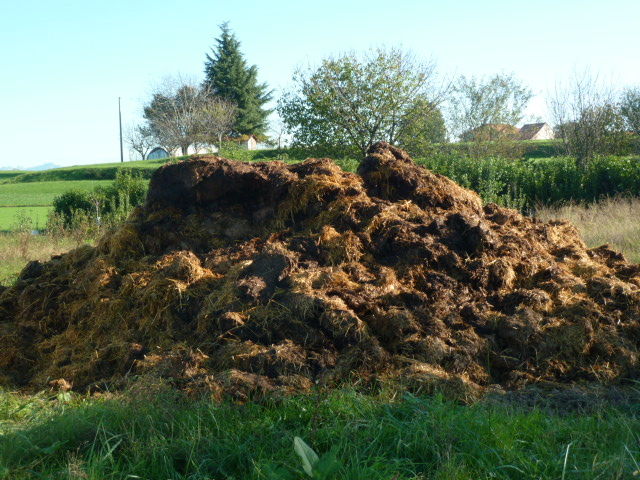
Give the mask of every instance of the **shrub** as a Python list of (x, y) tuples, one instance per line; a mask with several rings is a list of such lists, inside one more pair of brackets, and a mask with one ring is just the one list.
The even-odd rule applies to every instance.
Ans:
[(563, 157), (532, 159), (507, 159), (500, 157), (492, 157), (480, 159), (465, 156), (440, 154), (416, 161), (437, 173), (443, 174), (462, 185), (479, 193), (485, 201), (498, 203), (502, 205), (528, 212), (534, 211), (539, 205), (555, 205), (570, 201), (584, 201), (591, 202), (606, 197), (621, 194), (640, 195), (640, 159), (636, 157), (624, 157), (608, 156), (596, 157), (584, 168), (579, 167), (573, 157)]
[(79, 212), (90, 213), (93, 207), (91, 200), (91, 194), (88, 192), (76, 190), (70, 190), (54, 198), (53, 203), (53, 212), (61, 218), (65, 226), (70, 226), (76, 213)]
[(114, 182), (106, 187), (97, 187), (91, 192), (86, 192), (74, 190), (63, 193), (53, 200), (53, 211), (48, 220), (48, 229), (57, 229), (61, 222), (65, 229), (78, 229), (82, 224), (82, 230), (87, 230), (86, 223), (101, 224), (107, 225), (121, 221), (128, 216), (132, 209), (143, 202), (147, 192), (147, 183), (139, 173), (126, 170), (118, 170)]

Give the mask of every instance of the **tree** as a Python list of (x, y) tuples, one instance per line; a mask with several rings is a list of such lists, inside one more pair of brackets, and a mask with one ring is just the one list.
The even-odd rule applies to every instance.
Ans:
[(144, 117), (147, 121), (150, 129), (160, 145), (170, 152), (179, 147), (183, 155), (187, 154), (189, 146), (197, 143), (200, 137), (200, 111), (205, 98), (200, 87), (192, 83), (186, 82), (181, 79), (166, 79), (160, 87), (153, 94), (151, 102), (144, 109)]
[(581, 75), (574, 75), (572, 83), (564, 87), (560, 86), (556, 87), (555, 95), (550, 99), (550, 107), (558, 133), (564, 144), (568, 154), (576, 157), (577, 164), (585, 169), (592, 157), (598, 154), (613, 153), (617, 152), (624, 140), (624, 123), (612, 89), (606, 85), (602, 84), (597, 77), (586, 72)]
[(201, 136), (201, 140), (205, 143), (216, 143), (221, 149), (223, 137), (229, 134), (233, 127), (237, 117), (237, 110), (236, 106), (227, 100), (216, 96), (207, 95), (206, 101), (203, 103), (200, 115), (200, 124), (199, 128)]
[(263, 135), (267, 128), (267, 118), (271, 112), (263, 106), (271, 99), (271, 93), (265, 83), (257, 83), (257, 66), (248, 66), (240, 50), (240, 43), (229, 28), (228, 23), (220, 25), (222, 35), (216, 40), (217, 44), (212, 50), (212, 55), (207, 54), (205, 64), (205, 77), (204, 86), (207, 91), (232, 103), (237, 106), (237, 116), (233, 128), (234, 133), (239, 135), (246, 134)]
[(153, 147), (157, 144), (156, 140), (150, 127), (146, 125), (140, 125), (127, 129), (126, 140), (131, 150), (139, 155), (141, 160), (144, 160)]
[(640, 87), (626, 89), (623, 94), (620, 103), (620, 112), (628, 129), (638, 135), (640, 135)]
[[(457, 137), (464, 138), (465, 132), (480, 131), (487, 125), (514, 125), (522, 120), (525, 108), (532, 96), (532, 92), (512, 75), (498, 74), (490, 78), (486, 79), (469, 78), (462, 76), (455, 82), (450, 101), (450, 117), (451, 129)], [(481, 140), (494, 140), (497, 138), (486, 138), (482, 136)]]
[(236, 107), (228, 101), (211, 94), (209, 90), (194, 83), (182, 80), (168, 79), (153, 93), (151, 102), (144, 108), (144, 116), (147, 122), (147, 127), (157, 142), (169, 152), (173, 151), (179, 147), (183, 155), (187, 154), (190, 146), (198, 147), (204, 144), (220, 142), (223, 136), (228, 133), (235, 118)]
[(439, 108), (435, 107), (426, 99), (422, 98), (418, 98), (408, 109), (400, 123), (400, 133), (397, 140), (398, 145), (408, 151), (413, 155), (421, 155), (429, 152), (432, 144), (437, 143), (444, 143), (447, 139), (447, 133), (443, 116)]
[[(294, 139), (294, 143), (306, 146), (325, 146), (348, 145), (365, 153), (371, 144), (381, 140), (396, 144), (408, 126), (412, 125), (411, 114), (427, 116), (440, 104), (446, 90), (436, 79), (436, 68), (434, 62), (420, 63), (411, 55), (399, 49), (377, 49), (364, 55), (348, 54), (335, 58), (324, 59), (317, 69), (298, 70), (294, 76), (295, 88), (283, 95), (278, 104), (278, 112)], [(415, 107), (420, 102), (420, 108)]]

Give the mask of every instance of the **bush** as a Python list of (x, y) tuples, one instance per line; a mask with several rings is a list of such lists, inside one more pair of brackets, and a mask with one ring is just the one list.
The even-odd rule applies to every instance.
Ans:
[(640, 158), (608, 156), (594, 158), (585, 168), (580, 168), (572, 157), (563, 157), (532, 159), (507, 159), (500, 157), (477, 159), (464, 156), (440, 154), (416, 161), (437, 173), (445, 175), (458, 183), (479, 193), (485, 201), (492, 202), (531, 213), (540, 205), (555, 205), (570, 201), (584, 201), (591, 202), (602, 198), (621, 194), (640, 195)]
[(79, 212), (89, 213), (94, 208), (91, 199), (91, 194), (88, 192), (76, 190), (70, 190), (54, 198), (53, 203), (53, 212), (62, 219), (64, 225), (68, 227), (72, 224), (74, 216)]
[(126, 170), (118, 170), (114, 182), (107, 187), (97, 187), (91, 192), (86, 192), (74, 190), (63, 193), (53, 200), (53, 211), (49, 218), (48, 225), (50, 229), (59, 228), (60, 222), (66, 229), (75, 230), (82, 224), (85, 231), (87, 223), (100, 224), (112, 224), (123, 220), (128, 216), (132, 209), (144, 201), (147, 189), (147, 183), (139, 173)]

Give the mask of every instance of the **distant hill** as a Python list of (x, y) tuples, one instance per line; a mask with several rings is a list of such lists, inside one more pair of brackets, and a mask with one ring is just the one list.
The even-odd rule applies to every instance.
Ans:
[(0, 167), (0, 171), (5, 172), (10, 171), (14, 172), (21, 171), (40, 171), (54, 169), (59, 168), (61, 166), (50, 162), (46, 163), (32, 167), (25, 168), (23, 167)]

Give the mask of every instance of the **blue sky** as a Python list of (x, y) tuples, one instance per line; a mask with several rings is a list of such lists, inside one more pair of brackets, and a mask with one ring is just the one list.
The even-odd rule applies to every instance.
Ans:
[(28, 167), (48, 162), (64, 165), (118, 161), (117, 97), (122, 97), (123, 122), (127, 124), (139, 121), (141, 108), (150, 91), (164, 76), (179, 74), (201, 79), (205, 55), (219, 32), (218, 25), (227, 20), (239, 39), (248, 62), (258, 65), (260, 79), (275, 89), (275, 97), (287, 85), (296, 66), (316, 63), (325, 56), (351, 50), (361, 50), (379, 46), (401, 46), (424, 58), (434, 58), (443, 74), (489, 75), (500, 72), (514, 73), (536, 93), (529, 114), (546, 116), (544, 95), (558, 81), (568, 78), (574, 71), (589, 68), (621, 87), (640, 83), (640, 0), (539, 0), (535, 2), (494, 1), (328, 0), (321, 2), (302, 2), (298, 0), (224, 2), (215, 0), (204, 1), (134, 0), (58, 1), (0, 0), (0, 43), (2, 66), (0, 73), (0, 139), (4, 148), (0, 166)]

